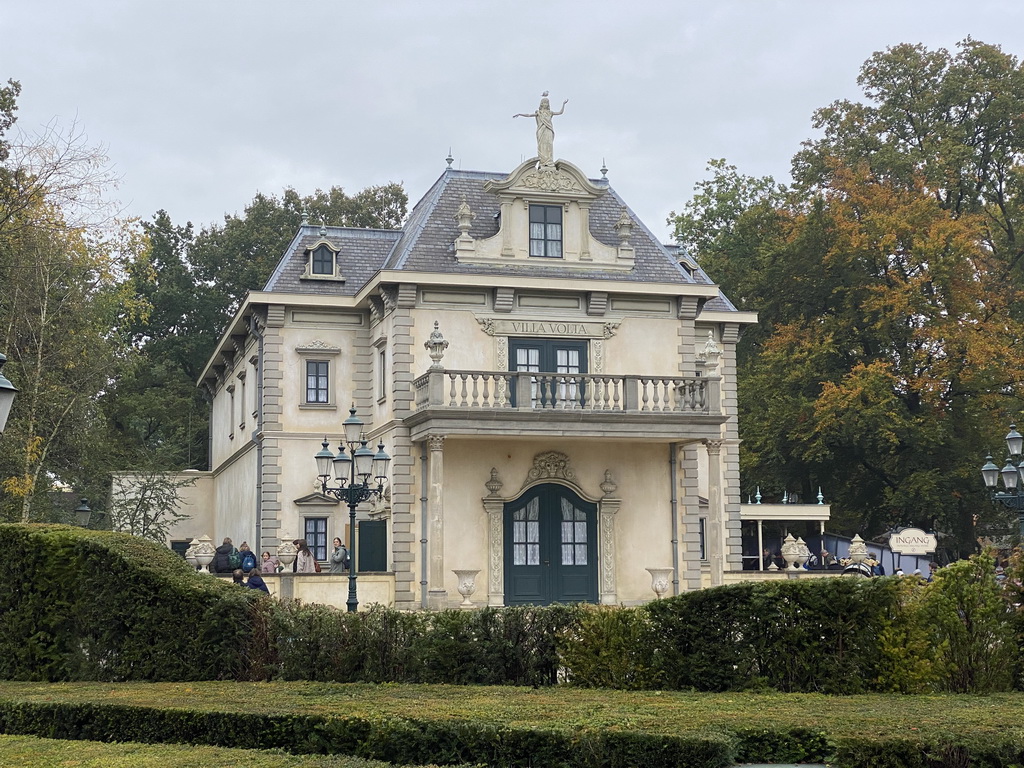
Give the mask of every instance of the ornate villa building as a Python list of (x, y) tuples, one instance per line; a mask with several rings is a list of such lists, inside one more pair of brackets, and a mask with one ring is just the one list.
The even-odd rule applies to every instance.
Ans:
[[(187, 519), (171, 535), (178, 542), (207, 534), (218, 544), (224, 536), (270, 553), (295, 538), (306, 538), (319, 560), (326, 560), (334, 536), (349, 542), (349, 507), (321, 490), (314, 458), (326, 436), (333, 452), (354, 406), (371, 449), (382, 443), (391, 459), (385, 496), (359, 506), (355, 533), (360, 604), (379, 602), (406, 609), (578, 602), (633, 605), (653, 598), (651, 569), (660, 573), (666, 595), (718, 584), (743, 568), (743, 527), (739, 483), (735, 351), (740, 334), (757, 317), (735, 308), (703, 270), (676, 247), (661, 244), (604, 177), (594, 178), (553, 152), (552, 112), (545, 97), (535, 114), (538, 155), (504, 172), (445, 170), (396, 230), (355, 229), (303, 223), (262, 291), (250, 293), (224, 334), (201, 379), (212, 398), (211, 467), (185, 493)], [(343, 578), (305, 590), (305, 598), (340, 604), (344, 597)], [(456, 570), (475, 587), (464, 597)]]

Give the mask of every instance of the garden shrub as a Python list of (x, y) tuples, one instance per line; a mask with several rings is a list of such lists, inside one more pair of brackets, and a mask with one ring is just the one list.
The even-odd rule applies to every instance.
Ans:
[(995, 561), (991, 554), (984, 553), (951, 564), (937, 571), (933, 581), (926, 589), (923, 613), (933, 631), (932, 644), (936, 649), (944, 672), (941, 684), (946, 691), (962, 693), (988, 693), (1012, 689), (1019, 652), (1016, 641), (1011, 609), (995, 576)]
[(567, 682), (586, 687), (601, 687), (630, 690), (657, 688), (657, 678), (653, 665), (651, 650), (656, 644), (649, 612), (634, 608), (597, 607), (581, 611), (578, 622), (574, 629), (563, 634), (559, 645)]
[(0, 678), (31, 680), (147, 680), (246, 679), (252, 675), (249, 655), (254, 604), (260, 599), (253, 593), (196, 573), (179, 557), (160, 545), (124, 534), (53, 525), (1, 524), (0, 547), (6, 556), (0, 561), (0, 576), (6, 588), (0, 591)]
[(657, 647), (653, 650), (656, 673), (668, 688), (719, 691), (766, 687), (789, 692), (858, 693), (866, 690), (870, 681), (876, 678), (881, 656), (878, 637), (892, 612), (898, 608), (898, 588), (893, 579), (831, 578), (745, 583), (698, 591), (650, 603), (644, 608), (651, 616)]

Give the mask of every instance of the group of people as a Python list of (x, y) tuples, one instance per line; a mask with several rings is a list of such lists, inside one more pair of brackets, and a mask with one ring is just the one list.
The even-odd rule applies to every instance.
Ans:
[[(215, 573), (232, 573), (234, 583), (270, 593), (262, 577), (263, 574), (273, 574), (283, 571), (284, 567), (277, 558), (265, 550), (262, 554), (262, 559), (258, 562), (255, 554), (244, 541), (236, 550), (230, 537), (226, 537), (221, 545), (216, 548), (211, 570)], [(291, 570), (296, 573), (314, 573), (321, 572), (321, 568), (306, 540), (297, 538), (293, 543), (296, 548), (296, 556)], [(333, 541), (334, 548), (329, 557), (329, 572), (334, 573), (342, 573), (348, 570), (350, 561), (348, 550), (340, 538), (335, 537)]]

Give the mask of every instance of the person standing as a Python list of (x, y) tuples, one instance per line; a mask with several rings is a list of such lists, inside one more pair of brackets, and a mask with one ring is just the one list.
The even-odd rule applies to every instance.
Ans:
[(251, 551), (246, 541), (239, 546), (239, 551), (240, 561), (239, 566), (246, 574), (258, 565), (255, 553)]
[(268, 594), (269, 594), (269, 589), (263, 579), (259, 568), (253, 568), (250, 572), (246, 584), (247, 588), (260, 590)]
[(213, 564), (213, 572), (218, 573), (230, 573), (238, 566), (233, 566), (231, 562), (231, 557), (236, 551), (233, 545), (231, 538), (225, 537), (222, 544), (215, 549), (215, 554)]
[(295, 573), (313, 573), (317, 572), (317, 563), (305, 540), (300, 539), (295, 541), (297, 552), (295, 563)]
[(334, 549), (330, 557), (330, 573), (342, 573), (348, 570), (349, 564), (349, 557), (348, 550), (342, 542), (340, 538), (336, 537), (333, 539)]

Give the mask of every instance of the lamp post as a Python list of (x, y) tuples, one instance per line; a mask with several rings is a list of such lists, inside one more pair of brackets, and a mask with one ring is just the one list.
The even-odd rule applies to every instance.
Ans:
[(13, 404), (14, 397), (18, 390), (2, 373), (2, 369), (7, 360), (6, 356), (0, 352), (0, 436), (3, 433)]
[(77, 525), (83, 528), (87, 528), (91, 519), (92, 511), (88, 505), (87, 498), (83, 497), (80, 500), (80, 505), (73, 510)]
[[(367, 440), (362, 437), (364, 423), (356, 415), (356, 410), (353, 404), (349, 418), (343, 422), (344, 437), (336, 456), (331, 453), (326, 436), (322, 444), (322, 448), (315, 456), (322, 493), (331, 495), (348, 504), (350, 521), (349, 542), (349, 589), (347, 607), (348, 612), (355, 612), (358, 607), (356, 579), (357, 560), (356, 551), (356, 509), (360, 503), (383, 495), (387, 478), (387, 468), (391, 458), (385, 451), (381, 441), (375, 454), (367, 445)], [(337, 486), (328, 486), (332, 466)]]
[[(1022, 472), (1022, 451), (1024, 451), (1024, 436), (1016, 430), (1016, 424), (1010, 424), (1010, 430), (1005, 439), (1009, 455), (1002, 470), (993, 462), (991, 455), (987, 456), (986, 464), (981, 468), (984, 483), (990, 492), (990, 498), (1017, 512), (1020, 535), (1024, 538), (1024, 490), (1021, 486)], [(998, 491), (997, 487), (1000, 476), (1003, 482), (1004, 491)]]

